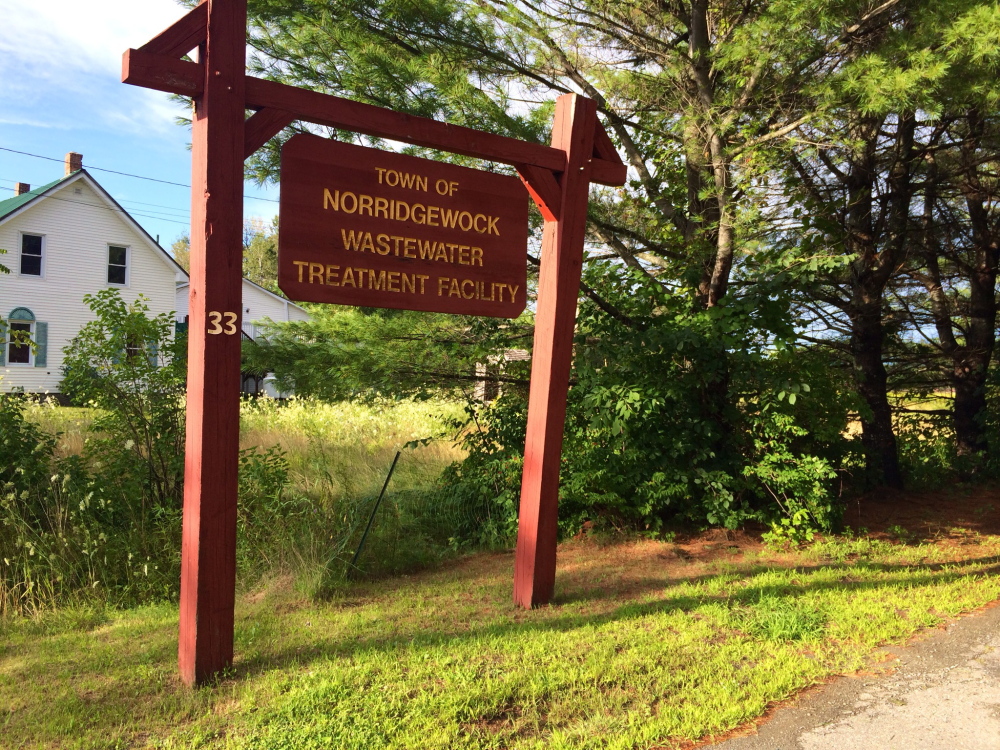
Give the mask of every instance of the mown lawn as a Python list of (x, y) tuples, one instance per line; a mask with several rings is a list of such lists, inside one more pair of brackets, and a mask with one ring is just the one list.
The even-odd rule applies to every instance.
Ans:
[(13, 748), (200, 747), (251, 748), (616, 748), (677, 747), (682, 742), (726, 731), (761, 714), (769, 704), (834, 674), (853, 671), (870, 664), (876, 646), (903, 642), (917, 631), (1000, 598), (1000, 538), (955, 530), (932, 542), (911, 546), (867, 539), (833, 539), (796, 552), (771, 553), (746, 538), (686, 545), (639, 541), (603, 546), (589, 539), (562, 545), (556, 603), (527, 613), (511, 606), (512, 554), (477, 554), (428, 573), (353, 586), (334, 600), (313, 603), (281, 579), (241, 597), (237, 614), (237, 662), (216, 685), (190, 692), (179, 685), (175, 670), (177, 608), (166, 604), (127, 611), (63, 610), (31, 620), (7, 621), (0, 637), (0, 746)]

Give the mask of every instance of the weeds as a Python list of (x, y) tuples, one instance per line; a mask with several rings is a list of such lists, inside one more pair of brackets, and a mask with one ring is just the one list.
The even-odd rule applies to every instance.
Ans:
[[(426, 441), (404, 452), (356, 569), (348, 565), (395, 450), (420, 439), (445, 435), (444, 415), (451, 417), (457, 408), (446, 402), (384, 401), (368, 407), (295, 399), (285, 404), (267, 400), (247, 401), (242, 405), (243, 446), (240, 457), (237, 550), (238, 579), (245, 589), (264, 579), (292, 574), (300, 590), (311, 596), (330, 596), (350, 578), (419, 569), (452, 554), (456, 521), (435, 502), (434, 484), (444, 466), (462, 456), (448, 439)], [(141, 460), (144, 454), (109, 456), (113, 432), (107, 409), (56, 409), (11, 396), (0, 396), (0, 460), (0, 508), (0, 614), (33, 613), (55, 606), (89, 602), (128, 605), (177, 597), (181, 519), (180, 484), (165, 498), (155, 499), (141, 480), (142, 470), (122, 464)], [(65, 454), (60, 446), (81, 445), (81, 455)], [(61, 427), (79, 434), (51, 433), (44, 428)]]

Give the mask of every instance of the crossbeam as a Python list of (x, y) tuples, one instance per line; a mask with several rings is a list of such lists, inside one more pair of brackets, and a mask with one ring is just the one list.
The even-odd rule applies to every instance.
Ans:
[[(395, 111), (335, 96), (245, 75), (246, 107), (254, 110), (273, 108), (285, 111), (296, 119), (326, 126), (515, 166), (527, 165), (556, 172), (565, 171), (566, 153), (559, 149)], [(200, 96), (205, 78), (201, 64), (130, 48), (124, 53), (122, 82), (129, 84), (189, 96)], [(591, 163), (591, 181), (612, 186), (625, 185), (628, 168), (618, 159), (594, 158)]]

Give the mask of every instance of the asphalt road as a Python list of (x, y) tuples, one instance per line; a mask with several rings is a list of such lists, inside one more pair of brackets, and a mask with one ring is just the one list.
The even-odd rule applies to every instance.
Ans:
[(892, 671), (880, 676), (844, 677), (802, 696), (795, 704), (777, 709), (771, 720), (758, 727), (757, 734), (726, 740), (712, 746), (724, 750), (1000, 750), (1000, 605), (956, 621), (910, 646), (885, 649), (896, 657), (885, 664)]

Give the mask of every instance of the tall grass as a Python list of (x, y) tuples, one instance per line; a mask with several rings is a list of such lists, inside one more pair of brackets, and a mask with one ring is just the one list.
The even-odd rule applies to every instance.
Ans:
[(290, 491), (337, 501), (368, 496), (379, 490), (397, 449), (405, 452), (393, 477), (392, 487), (397, 490), (422, 488), (433, 482), (446, 464), (462, 459), (462, 453), (448, 437), (447, 423), (461, 415), (461, 405), (445, 401), (380, 401), (370, 405), (345, 402), (330, 404), (308, 399), (291, 399), (286, 402), (258, 399), (244, 401), (241, 410), (241, 448), (280, 446), (287, 455), (290, 471)]
[[(241, 448), (248, 449), (277, 447), (284, 452), (289, 471), (282, 516), (291, 522), (284, 537), (242, 545), (241, 568), (245, 582), (255, 581), (279, 571), (291, 572), (305, 591), (313, 596), (331, 593), (344, 578), (410, 570), (427, 565), (448, 554), (450, 540), (455, 534), (450, 515), (437, 506), (435, 484), (445, 466), (464, 457), (450, 437), (448, 425), (461, 414), (461, 406), (447, 401), (380, 401), (368, 405), (352, 403), (330, 404), (304, 398), (279, 402), (258, 399), (243, 402), (241, 413)], [(356, 566), (350, 565), (397, 450), (402, 454)]]
[[(239, 582), (244, 589), (256, 586), (263, 579), (292, 576), (306, 594), (328, 595), (349, 578), (412, 570), (434, 562), (451, 553), (454, 522), (439, 506), (436, 483), (444, 467), (463, 457), (448, 433), (462, 407), (448, 402), (382, 401), (367, 405), (294, 399), (287, 402), (248, 400), (241, 405), (241, 441), (237, 557)], [(180, 494), (161, 503), (149, 503), (138, 480), (142, 465), (116, 461), (115, 441), (95, 430), (101, 415), (96, 409), (70, 409), (6, 398), (0, 413), (7, 427), (0, 461), (0, 615), (95, 601), (124, 605), (176, 597), (179, 578)], [(351, 562), (397, 450), (403, 453), (356, 564)]]

